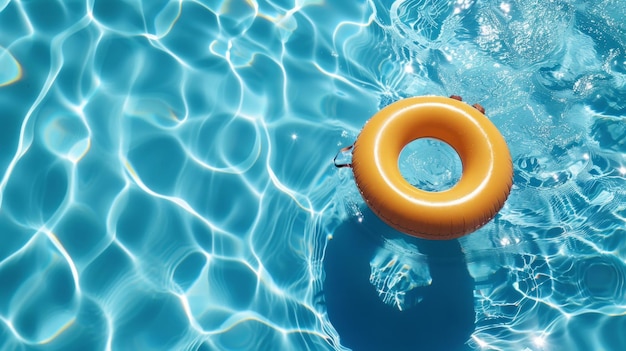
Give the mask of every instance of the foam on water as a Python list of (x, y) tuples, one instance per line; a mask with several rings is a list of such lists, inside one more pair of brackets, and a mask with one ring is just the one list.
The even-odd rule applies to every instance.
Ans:
[[(48, 1), (0, 0), (0, 209), (0, 350), (126, 349), (247, 350), (404, 349), (450, 347), (481, 350), (618, 350), (624, 348), (626, 252), (622, 239), (626, 217), (626, 131), (623, 127), (626, 90), (626, 7), (617, 0), (492, 1), (488, 0), (388, 1), (132, 1), (126, 0)], [(516, 170), (511, 197), (494, 221), (468, 237), (441, 245), (411, 240), (386, 229), (365, 208), (348, 169), (334, 170), (331, 160), (339, 148), (351, 144), (365, 121), (382, 107), (404, 96), (461, 94), (469, 103), (480, 102), (509, 142)], [(451, 173), (436, 169), (424, 183), (449, 184)], [(416, 152), (401, 167), (411, 174), (423, 161)], [(419, 173), (406, 176), (419, 182)]]

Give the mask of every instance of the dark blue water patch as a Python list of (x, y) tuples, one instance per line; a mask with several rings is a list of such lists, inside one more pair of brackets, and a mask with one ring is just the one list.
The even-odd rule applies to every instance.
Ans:
[(61, 1), (50, 0), (41, 3), (32, 1), (27, 1), (22, 4), (29, 22), (33, 29), (33, 31), (41, 35), (49, 35), (51, 36), (66, 29), (68, 22), (72, 22), (80, 20), (80, 16), (84, 14), (85, 9), (81, 8), (78, 12), (72, 13), (68, 12), (65, 4)]
[[(214, 236), (213, 232), (209, 226), (202, 222), (197, 220), (190, 220), (190, 223), (188, 224), (190, 231), (193, 235), (193, 239), (199, 248), (207, 252), (214, 253), (215, 251), (214, 247), (216, 246), (215, 242), (220, 238), (225, 237), (220, 235)], [(221, 247), (219, 243), (217, 247)]]
[(175, 270), (172, 278), (174, 282), (178, 284), (184, 291), (190, 288), (200, 276), (201, 273), (207, 260), (205, 255), (199, 252), (194, 252), (185, 257), (178, 265)]
[[(220, 30), (219, 20), (215, 14), (199, 3), (187, 2), (181, 8), (180, 15), (169, 30), (167, 35), (161, 39), (161, 43), (176, 56), (189, 63), (205, 62), (203, 66), (207, 65), (207, 57), (210, 64), (215, 64), (214, 55), (207, 55), (207, 47), (214, 39), (218, 38)], [(219, 59), (224, 65), (228, 70), (227, 61)]]
[[(256, 107), (260, 112), (267, 116), (267, 120), (273, 120), (279, 116), (283, 116), (285, 112), (285, 104), (287, 101), (283, 95), (286, 94), (283, 90), (287, 80), (283, 71), (283, 64), (266, 55), (258, 54), (254, 58), (250, 57), (250, 62), (244, 67), (238, 70), (237, 75), (232, 77), (231, 91), (224, 97), (227, 105), (236, 106), (240, 103), (238, 100), (241, 96), (234, 87), (238, 83), (240, 79), (247, 82), (245, 89), (261, 96), (273, 96), (274, 102), (270, 104), (266, 104)], [(266, 79), (269, 77), (273, 79)]]
[(584, 283), (586, 283), (588, 293), (593, 296), (603, 298), (609, 298), (612, 296), (611, 291), (607, 289), (616, 278), (611, 266), (605, 263), (594, 264), (589, 265), (584, 273)]
[(213, 348), (206, 342), (198, 346), (199, 347), (195, 350), (198, 351), (215, 351), (218, 349)]
[(133, 262), (125, 250), (114, 243), (108, 247), (98, 256), (84, 269), (80, 277), (81, 288), (84, 293), (96, 296), (107, 296), (111, 290), (115, 289), (119, 282), (125, 277), (123, 276), (132, 274), (133, 270)]
[[(61, 333), (56, 337), (50, 341), (34, 345), (32, 344), (25, 348), (3, 348), (2, 342), (0, 341), (0, 350), (30, 350), (34, 351), (38, 350), (45, 351), (86, 350), (99, 350), (106, 349), (107, 338), (102, 336), (109, 332), (108, 324), (105, 313), (100, 306), (91, 299), (85, 298), (80, 302), (80, 308), (76, 317), (70, 325)], [(0, 339), (3, 341), (1, 331), (0, 333)]]
[(15, 316), (12, 322), (13, 326), (20, 336), (30, 341), (38, 341), (45, 340), (43, 336), (50, 334), (50, 328), (59, 327), (49, 322), (55, 318), (64, 321), (64, 317), (69, 318), (64, 312), (69, 314), (72, 313), (76, 303), (76, 298), (75, 291), (71, 273), (67, 266), (55, 265), (50, 265), (46, 271), (45, 277), (40, 276), (39, 283), (28, 289), (21, 289), (16, 291), (29, 297), (23, 301), (18, 298), (14, 300)]
[(0, 96), (0, 105), (3, 106), (3, 115), (2, 128), (0, 128), (0, 151), (0, 166), (3, 171), (3, 175), (13, 158), (18, 145), (20, 137), (20, 133), (19, 133), (22, 122), (20, 113), (21, 108), (17, 109), (12, 107), (9, 102), (12, 97)]
[(59, 254), (54, 245), (49, 238), (43, 235), (37, 235), (21, 250), (3, 261), (0, 267), (0, 310), (3, 315), (8, 317), (14, 333), (22, 342), (33, 343), (41, 343), (60, 331), (61, 327), (72, 320), (77, 307), (76, 288), (71, 268), (65, 260), (59, 258)]
[(97, 213), (107, 213), (121, 190), (126, 185), (126, 181), (123, 177), (116, 169), (110, 168), (103, 168), (102, 165), (108, 162), (115, 162), (110, 159), (100, 157), (103, 156), (97, 152), (93, 152), (94, 148), (82, 158), (76, 171), (75, 182), (74, 186), (81, 191), (74, 194), (74, 201), (88, 201), (90, 209)]
[(79, 263), (89, 262), (93, 257), (98, 255), (101, 248), (105, 245), (108, 240), (106, 233), (106, 229), (101, 226), (101, 217), (96, 213), (87, 207), (71, 207), (66, 212), (55, 228), (55, 233), (67, 251), (71, 256), (74, 262)]
[(169, 350), (177, 349), (176, 345), (184, 338), (189, 326), (187, 317), (178, 298), (171, 294), (146, 292), (129, 297), (125, 301), (130, 308), (120, 309), (119, 319), (115, 325), (115, 331), (112, 342), (112, 349), (125, 349), (133, 344), (132, 348), (140, 350), (150, 350), (154, 349)]
[(2, 284), (0, 291), (0, 313), (4, 316), (9, 315), (12, 308), (11, 302), (20, 290), (24, 282), (24, 277), (29, 277), (37, 275), (37, 268), (36, 264), (41, 260), (40, 257), (45, 257), (45, 247), (35, 246), (29, 250), (25, 250), (21, 253), (2, 260), (2, 265), (0, 271), (0, 281)]
[(10, 1), (0, 12), (0, 46), (5, 47), (9, 47), (20, 39), (28, 36), (32, 30), (28, 19), (21, 14), (20, 2)]
[(114, 35), (110, 35), (102, 37), (98, 44), (94, 60), (94, 69), (98, 76), (101, 82), (117, 93), (127, 92), (134, 82), (130, 77), (135, 76), (135, 72), (143, 65), (145, 58), (142, 52), (137, 50), (137, 41), (133, 39), (126, 37)]
[(33, 189), (35, 191), (36, 197), (40, 199), (42, 215), (42, 218), (50, 218), (57, 210), (66, 196), (68, 189), (68, 176), (66, 168), (59, 163), (55, 163), (46, 173), (41, 175), (45, 180), (37, 183), (37, 187)]
[(60, 94), (64, 95), (69, 101), (78, 102), (88, 95), (90, 91), (97, 83), (98, 77), (91, 72), (91, 59), (89, 56), (91, 52), (90, 43), (97, 41), (100, 34), (94, 27), (87, 27), (69, 36), (63, 43), (60, 55), (62, 55), (64, 64), (60, 68), (59, 73), (55, 82)]
[(223, 260), (214, 259), (209, 268), (206, 279), (212, 283), (211, 296), (222, 305), (237, 310), (243, 311), (249, 308), (253, 304), (257, 290), (258, 280), (254, 271), (249, 268), (245, 263), (238, 260)]
[(144, 193), (137, 190), (129, 192), (126, 205), (118, 220), (116, 230), (116, 238), (126, 247), (132, 250), (140, 251), (145, 243), (154, 233), (161, 232), (163, 223), (170, 221), (160, 214), (159, 203), (154, 200)]
[[(0, 130), (0, 165), (4, 171), (14, 154), (21, 135), (20, 129), (24, 122), (26, 117), (36, 115), (37, 111), (29, 111), (38, 97), (51, 68), (50, 44), (42, 40), (33, 40), (27, 42), (12, 44), (10, 52), (22, 66), (23, 75), (21, 79), (11, 84), (1, 88), (0, 99), (0, 106), (2, 106), (2, 126)], [(4, 34), (0, 25), (0, 40)], [(0, 23), (4, 20), (0, 15)], [(45, 100), (40, 103), (44, 106)]]
[(96, 0), (93, 5), (92, 12), (95, 19), (106, 26), (118, 29), (119, 30), (139, 33), (145, 29), (145, 23), (142, 13), (142, 9), (137, 6), (132, 6), (129, 2), (121, 0)]
[(611, 150), (621, 152), (626, 152), (626, 128), (624, 121), (616, 119), (598, 118), (595, 121), (590, 130), (590, 136), (596, 141), (597, 141), (600, 147), (606, 150)]
[(45, 222), (58, 210), (68, 193), (68, 172), (61, 162), (54, 162), (52, 157), (47, 151), (40, 148), (32, 148), (30, 157), (21, 159), (13, 170), (12, 176), (5, 191), (2, 209), (23, 223), (38, 223)]
[[(285, 50), (290, 53), (292, 58), (298, 60), (308, 60), (315, 55), (315, 51), (318, 45), (317, 44), (318, 39), (314, 24), (306, 17), (297, 12), (294, 16), (298, 24), (298, 30), (293, 32), (288, 41), (284, 44)], [(267, 35), (274, 35), (275, 27), (271, 22), (267, 21), (257, 20), (251, 30), (252, 32)]]
[[(185, 151), (176, 138), (169, 136), (158, 137), (154, 137), (132, 146), (128, 154), (128, 159), (143, 182), (152, 190), (161, 193), (173, 193), (175, 190), (175, 186), (185, 163)], [(153, 172), (152, 169), (159, 169), (159, 172)]]
[[(287, 52), (292, 53), (297, 50), (292, 51), (284, 41), (279, 30), (269, 18), (260, 17), (256, 17), (250, 25), (243, 36), (247, 44), (254, 45), (259, 51), (264, 53), (269, 56), (273, 56), (278, 53), (282, 53), (285, 48)], [(303, 32), (307, 34), (306, 39), (301, 36), (297, 39), (304, 41), (305, 45), (309, 46), (312, 51), (314, 47), (309, 40), (315, 38), (315, 32), (312, 28), (308, 30), (300, 28), (293, 34)], [(307, 20), (298, 18), (301, 16), (297, 13), (293, 16), (297, 18), (298, 26), (307, 24)], [(300, 58), (305, 60), (313, 56), (310, 52), (309, 55)], [(288, 43), (295, 40), (291, 37)]]
[[(3, 261), (21, 249), (21, 247), (25, 246), (35, 232), (35, 229), (28, 228), (21, 224), (21, 222), (17, 222), (5, 211), (1, 211), (0, 216), (0, 228), (2, 228), (2, 245), (0, 245), (0, 261)], [(0, 289), (0, 298), (2, 298), (4, 283), (3, 281), (3, 289)]]
[(370, 262), (377, 249), (381, 247), (383, 239), (376, 231), (387, 226), (368, 212), (366, 216), (367, 227), (351, 221), (343, 223), (336, 231), (328, 244), (324, 260), (325, 280), (323, 285), (325, 302), (329, 319), (339, 334), (342, 345), (357, 351), (401, 350), (438, 350), (451, 351), (468, 350), (469, 346), (465, 345), (474, 330), (475, 317), (473, 295), (474, 282), (468, 271), (458, 240), (442, 241), (414, 240), (419, 252), (427, 257), (432, 283), (428, 286), (418, 288), (421, 301), (412, 307), (402, 311), (381, 301), (375, 288), (370, 282)]
[(141, 55), (140, 66), (136, 66), (133, 75), (132, 96), (145, 96), (156, 97), (169, 103), (172, 108), (182, 109), (181, 98), (168, 92), (168, 90), (181, 85), (184, 74), (179, 62), (165, 52), (154, 49), (147, 40), (135, 40), (131, 43), (147, 55)]

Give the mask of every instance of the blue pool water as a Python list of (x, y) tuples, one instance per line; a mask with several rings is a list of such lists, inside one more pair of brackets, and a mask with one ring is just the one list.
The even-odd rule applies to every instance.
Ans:
[[(399, 0), (395, 1), (251, 0), (142, 1), (138, 0), (0, 0), (0, 350), (357, 350), (626, 350), (626, 124), (626, 4), (620, 0)], [(483, 105), (510, 145), (515, 170), (513, 190), (501, 213), (482, 229), (457, 241), (431, 242), (409, 238), (386, 227), (363, 205), (348, 168), (335, 169), (331, 161), (339, 149), (352, 143), (366, 120), (387, 104), (407, 96), (453, 94)], [(399, 165), (409, 179), (434, 187), (454, 183), (460, 172), (454, 153), (434, 143), (420, 144), (405, 152)]]

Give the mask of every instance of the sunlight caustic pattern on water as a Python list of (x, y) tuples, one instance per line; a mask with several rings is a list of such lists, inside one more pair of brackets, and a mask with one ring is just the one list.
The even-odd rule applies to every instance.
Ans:
[[(624, 127), (626, 84), (626, 7), (617, 0), (492, 1), (488, 0), (387, 1), (255, 0), (195, 1), (84, 0), (54, 1), (0, 0), (0, 239), (0, 350), (142, 349), (221, 350), (330, 350), (348, 347), (326, 312), (323, 266), (327, 245), (344, 233), (336, 229), (367, 230), (367, 216), (348, 169), (334, 170), (331, 160), (338, 148), (352, 143), (363, 123), (381, 107), (406, 96), (462, 94), (466, 101), (480, 102), (509, 142), (516, 169), (514, 190), (500, 215), (490, 224), (459, 242), (473, 282), (475, 328), (464, 344), (470, 350), (567, 350), (618, 349), (626, 344), (620, 331), (625, 325), (626, 246), (622, 241), (625, 217), (626, 135)], [(425, 265), (425, 256), (401, 240), (390, 240), (370, 257), (365, 267), (382, 303), (397, 309), (419, 308), (428, 289), (437, 284), (436, 273)], [(406, 162), (420, 158), (418, 149)]]
[[(0, 349), (192, 349), (196, 350), (299, 349), (332, 349), (335, 342), (315, 296), (319, 272), (311, 260), (317, 247), (305, 233), (316, 228), (332, 189), (316, 189), (329, 169), (327, 158), (310, 158), (320, 149), (330, 154), (342, 129), (332, 125), (337, 116), (330, 109), (321, 120), (330, 120), (331, 128), (318, 128), (320, 102), (331, 106), (350, 99), (335, 97), (331, 33), (317, 34), (307, 9), (319, 14), (324, 10), (316, 0), (281, 3), (173, 1), (10, 1), (3, 4), (0, 14), (0, 69), (3, 128), (2, 143), (0, 290)], [(355, 11), (338, 8), (336, 18), (327, 18), (333, 28), (341, 17)], [(291, 81), (292, 76), (309, 77), (307, 81)]]

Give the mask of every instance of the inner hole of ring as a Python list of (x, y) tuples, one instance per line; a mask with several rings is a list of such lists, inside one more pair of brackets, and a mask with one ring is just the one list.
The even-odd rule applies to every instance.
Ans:
[(403, 177), (412, 185), (424, 191), (439, 192), (450, 189), (456, 185), (462, 176), (462, 162), (457, 152), (448, 144), (438, 139), (432, 138), (420, 138), (411, 142), (404, 147), (399, 155), (398, 164), (399, 169)]

